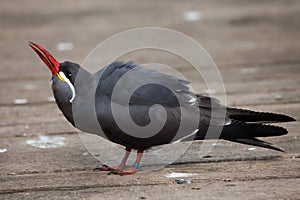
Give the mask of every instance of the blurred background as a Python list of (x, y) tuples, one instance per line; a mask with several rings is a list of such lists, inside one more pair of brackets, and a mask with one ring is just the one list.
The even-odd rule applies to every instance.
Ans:
[[(121, 1), (90, 1), (74, 2), (70, 0), (56, 1), (45, 1), (31, 0), (26, 2), (17, 0), (7, 1), (2, 0), (1, 5), (0, 32), (1, 58), (0, 79), (4, 80), (33, 78), (37, 80), (44, 80), (49, 74), (47, 67), (38, 67), (41, 63), (27, 45), (27, 41), (35, 41), (48, 49), (60, 61), (68, 60), (81, 63), (91, 50), (102, 41), (115, 34), (133, 28), (151, 26), (169, 28), (179, 31), (193, 38), (204, 47), (221, 70), (232, 68), (243, 65), (259, 67), (273, 65), (299, 64), (300, 32), (300, 10), (299, 1), (295, 0), (279, 1), (237, 1), (233, 0), (217, 1), (141, 1), (137, 0)], [(165, 63), (175, 68), (185, 68), (186, 64), (170, 57), (153, 52), (144, 52), (124, 59), (133, 60), (140, 64), (151, 62)], [(263, 75), (259, 72), (261, 80), (266, 76), (280, 76), (279, 72), (266, 69), (268, 74)], [(254, 73), (255, 69), (244, 69), (241, 73), (246, 74), (243, 80), (247, 79), (247, 73)], [(8, 98), (6, 95), (1, 95), (2, 103), (10, 103), (12, 99), (2, 100)], [(240, 81), (239, 76), (229, 76), (230, 81)], [(1, 93), (16, 92), (5, 87)], [(36, 101), (36, 96), (31, 100)], [(225, 74), (231, 71), (221, 72)], [(227, 92), (231, 92), (229, 87)], [(51, 95), (50, 91), (47, 95)]]
[[(175, 186), (163, 176), (166, 171), (162, 170), (152, 176), (143, 174), (121, 180), (117, 177), (111, 178), (103, 174), (94, 174), (90, 171), (96, 162), (86, 151), (73, 128), (62, 116), (55, 104), (49, 84), (50, 72), (28, 46), (28, 41), (34, 41), (46, 48), (60, 61), (68, 60), (81, 63), (90, 51), (99, 43), (114, 34), (133, 28), (152, 26), (172, 29), (183, 33), (193, 38), (205, 48), (220, 69), (226, 89), (228, 105), (264, 111), (285, 113), (299, 120), (300, 111), (300, 0), (266, 0), (256, 1), (240, 0), (181, 1), (165, 0), (161, 1), (121, 0), (106, 1), (102, 0), (77, 1), (67, 0), (0, 0), (0, 113), (0, 162), (1, 180), (0, 195), (5, 198), (10, 197), (26, 197), (25, 190), (34, 197), (57, 197), (74, 198), (83, 193), (80, 188), (97, 187), (93, 194), (104, 193), (105, 197), (113, 199), (122, 193), (114, 194), (115, 186), (126, 186), (121, 189), (128, 197), (155, 197), (155, 193), (163, 197), (173, 191)], [(300, 152), (299, 139), (299, 122), (283, 125), (290, 130), (289, 136), (267, 139), (288, 152), (280, 159), (264, 163), (253, 163), (248, 165), (247, 160), (277, 158), (279, 153), (257, 148), (251, 149), (246, 146), (223, 142), (212, 153), (211, 161), (228, 161), (218, 165), (220, 172), (209, 165), (182, 167), (188, 171), (208, 177), (204, 182), (206, 188), (219, 188), (221, 192), (212, 194), (212, 197), (232, 197), (235, 191), (245, 191), (241, 195), (247, 198), (249, 194), (264, 194), (266, 198), (280, 197), (287, 198), (296, 197), (299, 189)], [(167, 55), (151, 51), (145, 51), (123, 58), (142, 64), (150, 62), (164, 63), (186, 73), (191, 73), (186, 63)], [(59, 148), (50, 150), (33, 147), (28, 143), (41, 135), (64, 137), (65, 145), (63, 151)], [(195, 185), (178, 189), (173, 195), (179, 198), (186, 194), (191, 195), (191, 199), (200, 194), (209, 194), (204, 190), (193, 190), (192, 188), (203, 188), (203, 179), (194, 177)], [(232, 174), (239, 183), (237, 187), (228, 187), (221, 181), (224, 177), (231, 180)], [(130, 196), (128, 188), (145, 183), (144, 188), (134, 188), (138, 196)], [(147, 185), (149, 181), (153, 184), (161, 184), (169, 187), (161, 187), (161, 192)], [(250, 173), (251, 183), (244, 184), (245, 171)], [(277, 193), (267, 193), (275, 188), (285, 188), (286, 184), (290, 187)], [(107, 185), (107, 180), (113, 186), (105, 191), (98, 189)], [(197, 151), (194, 156), (181, 160), (187, 163), (197, 157)], [(62, 185), (79, 193), (59, 190)], [(200, 85), (196, 92), (208, 92)], [(207, 183), (213, 173), (215, 177), (213, 183)], [(270, 181), (258, 181), (270, 176), (274, 178)], [(207, 91), (218, 97), (218, 91)], [(232, 162), (237, 160), (246, 160), (244, 163)], [(287, 178), (281, 180), (283, 173)], [(51, 190), (61, 191), (54, 194)], [(21, 178), (19, 176), (26, 176), (26, 180)], [(22, 185), (16, 182), (22, 180)], [(80, 178), (80, 182), (73, 177)]]
[[(120, 0), (110, 1), (79, 1), (75, 2), (70, 0), (56, 1), (44, 1), (32, 0), (24, 2), (16, 0), (9, 1), (1, 0), (1, 46), (2, 64), (12, 65), (12, 60), (20, 62), (16, 64), (18, 69), (23, 65), (38, 61), (27, 58), (32, 56), (32, 52), (28, 51), (26, 44), (29, 39), (42, 44), (48, 48), (60, 59), (69, 59), (74, 61), (81, 62), (88, 52), (97, 44), (111, 35), (133, 28), (148, 26), (164, 27), (179, 31), (193, 38), (204, 46), (218, 65), (266, 62), (296, 62), (299, 58), (299, 32), (300, 26), (299, 1), (295, 0), (279, 1), (238, 1), (232, 0), (214, 1), (146, 1), (130, 0), (125, 2)], [(61, 43), (67, 43), (64, 47)], [(11, 75), (6, 72), (7, 77)], [(44, 69), (35, 69), (39, 71)]]

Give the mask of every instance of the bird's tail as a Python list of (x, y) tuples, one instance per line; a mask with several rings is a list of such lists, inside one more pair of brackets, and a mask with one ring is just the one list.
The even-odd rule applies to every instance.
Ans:
[(284, 122), (296, 121), (295, 120), (295, 119), (291, 117), (282, 114), (278, 114), (266, 112), (259, 112), (243, 109), (231, 108), (227, 108), (226, 110), (230, 119), (233, 119), (245, 122), (269, 123)]
[[(278, 136), (287, 134), (288, 132), (287, 130), (281, 127), (275, 126), (265, 125), (261, 123), (269, 123), (284, 122), (297, 121), (293, 118), (285, 115), (273, 113), (263, 112), (257, 112), (249, 110), (233, 108), (227, 108), (227, 112), (229, 116), (229, 118), (234, 120), (232, 124), (228, 127), (223, 127), (225, 128), (222, 134), (223, 139), (244, 144), (247, 144), (262, 147), (279, 151), (283, 151), (283, 150), (274, 146), (270, 143), (260, 140), (259, 140), (254, 137), (263, 137)], [(233, 134), (229, 134), (229, 132), (237, 133), (238, 135)], [(232, 128), (236, 130), (233, 132)], [(235, 131), (242, 131), (239, 133)]]
[(270, 125), (266, 125), (259, 123), (249, 123), (236, 120), (232, 120), (231, 124), (221, 127), (209, 127), (209, 135), (206, 136), (208, 129), (203, 129), (198, 132), (195, 139), (197, 140), (210, 139), (222, 139), (234, 142), (251, 145), (267, 148), (280, 151), (284, 151), (279, 148), (272, 146), (272, 144), (256, 139), (256, 137), (264, 137), (279, 136), (287, 134), (289, 132), (284, 128)]
[(239, 143), (257, 146), (265, 148), (273, 149), (274, 150), (283, 151), (283, 150), (274, 146), (270, 143), (256, 139), (256, 137), (264, 137), (279, 136), (287, 134), (288, 132), (286, 129), (278, 126), (266, 125), (258, 123), (248, 123), (234, 120), (229, 126), (225, 126), (221, 134), (221, 138), (227, 140)]
[(267, 148), (279, 151), (283, 151), (283, 150), (274, 146), (270, 143), (266, 142), (256, 139), (256, 137), (264, 137), (279, 136), (284, 135), (289, 132), (284, 128), (277, 126), (262, 124), (265, 123), (284, 122), (295, 121), (295, 119), (285, 115), (279, 114), (260, 112), (231, 108), (227, 108), (228, 117), (231, 119), (231, 123), (222, 127), (209, 127), (210, 131), (209, 133), (215, 134), (216, 133), (220, 133), (220, 129), (222, 134), (211, 135), (211, 134), (206, 137), (206, 135), (208, 128), (205, 130), (200, 130), (197, 134), (195, 139), (202, 140), (206, 138), (213, 139), (224, 139), (230, 141)]

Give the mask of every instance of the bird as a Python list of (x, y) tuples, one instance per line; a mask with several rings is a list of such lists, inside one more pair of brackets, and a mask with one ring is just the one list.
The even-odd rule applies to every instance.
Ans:
[[(212, 133), (220, 131), (217, 135), (212, 134), (208, 139), (222, 139), (234, 142), (266, 148), (283, 152), (285, 151), (256, 137), (283, 136), (289, 132), (283, 127), (271, 125), (269, 123), (297, 121), (288, 115), (265, 112), (261, 112), (244, 109), (223, 106), (218, 99), (204, 94), (196, 94), (189, 89), (189, 81), (173, 76), (164, 74), (154, 70), (147, 69), (131, 61), (127, 62), (115, 61), (96, 72), (92, 74), (76, 63), (69, 61), (59, 62), (43, 47), (33, 42), (29, 42), (29, 46), (35, 51), (52, 73), (52, 90), (57, 105), (66, 119), (77, 129), (104, 137), (114, 143), (124, 146), (125, 154), (119, 166), (110, 166), (104, 165), (95, 169), (121, 175), (128, 175), (136, 173), (141, 167), (141, 161), (144, 151), (152, 147), (172, 143), (194, 140), (202, 140), (207, 139), (206, 135), (209, 129)], [(128, 118), (137, 126), (146, 127), (151, 123), (164, 121), (162, 128), (152, 135), (133, 126), (132, 131), (137, 133), (134, 135), (123, 129), (119, 123), (129, 123)], [(191, 123), (191, 128), (187, 127), (181, 134), (176, 135), (180, 127), (183, 113), (182, 106), (185, 110), (188, 121), (196, 119), (196, 123)], [(95, 111), (96, 119), (102, 129), (102, 133), (96, 128), (88, 127), (91, 110)], [(127, 170), (125, 166), (132, 149), (138, 151), (134, 164)], [(134, 92), (128, 91), (137, 83), (148, 83), (141, 87), (135, 88)], [(129, 96), (129, 99), (117, 98), (119, 93)], [(121, 113), (126, 113), (126, 109), (129, 110), (130, 117), (126, 117)], [(119, 87), (118, 94), (114, 94), (114, 88)], [(78, 81), (79, 73), (83, 77)], [(75, 117), (83, 119), (82, 123)], [(161, 105), (165, 111), (160, 111)], [(152, 128), (157, 128), (155, 123)], [(112, 104), (116, 107), (114, 111)], [(224, 115), (222, 119), (222, 110)], [(78, 109), (74, 109), (77, 105)]]

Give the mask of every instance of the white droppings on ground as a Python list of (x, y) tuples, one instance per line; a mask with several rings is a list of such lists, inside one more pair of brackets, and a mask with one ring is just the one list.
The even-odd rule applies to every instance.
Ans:
[(189, 177), (196, 176), (199, 174), (189, 173), (183, 173), (171, 172), (173, 173), (169, 173), (165, 175), (167, 178), (180, 178)]
[(247, 149), (247, 150), (252, 151), (256, 150), (256, 148), (254, 147), (250, 147), (248, 148)]
[(55, 98), (52, 96), (48, 97), (47, 96), (47, 101), (50, 102), (55, 102)]
[(182, 16), (184, 20), (189, 21), (199, 21), (202, 17), (202, 13), (198, 11), (185, 11)]
[(73, 50), (74, 46), (73, 43), (69, 42), (61, 42), (59, 43), (58, 43), (56, 47), (58, 49), (56, 50), (63, 51), (68, 51)]
[(86, 156), (90, 155), (89, 154), (88, 152), (85, 152), (81, 155)]
[(19, 104), (17, 105), (21, 104), (25, 104), (28, 103), (28, 100), (26, 99), (14, 99), (14, 104)]
[(27, 144), (35, 147), (47, 149), (45, 148), (57, 148), (62, 147), (66, 145), (65, 142), (65, 137), (57, 136), (52, 136), (40, 135), (38, 138), (30, 139), (26, 141)]
[(8, 150), (4, 148), (0, 148), (0, 153), (3, 153), (7, 151)]

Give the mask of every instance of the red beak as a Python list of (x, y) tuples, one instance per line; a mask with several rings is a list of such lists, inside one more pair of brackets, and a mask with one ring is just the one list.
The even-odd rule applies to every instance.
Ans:
[(47, 66), (51, 71), (53, 75), (55, 75), (59, 73), (59, 69), (60, 63), (45, 49), (39, 45), (32, 42), (29, 42), (29, 46), (34, 50)]

